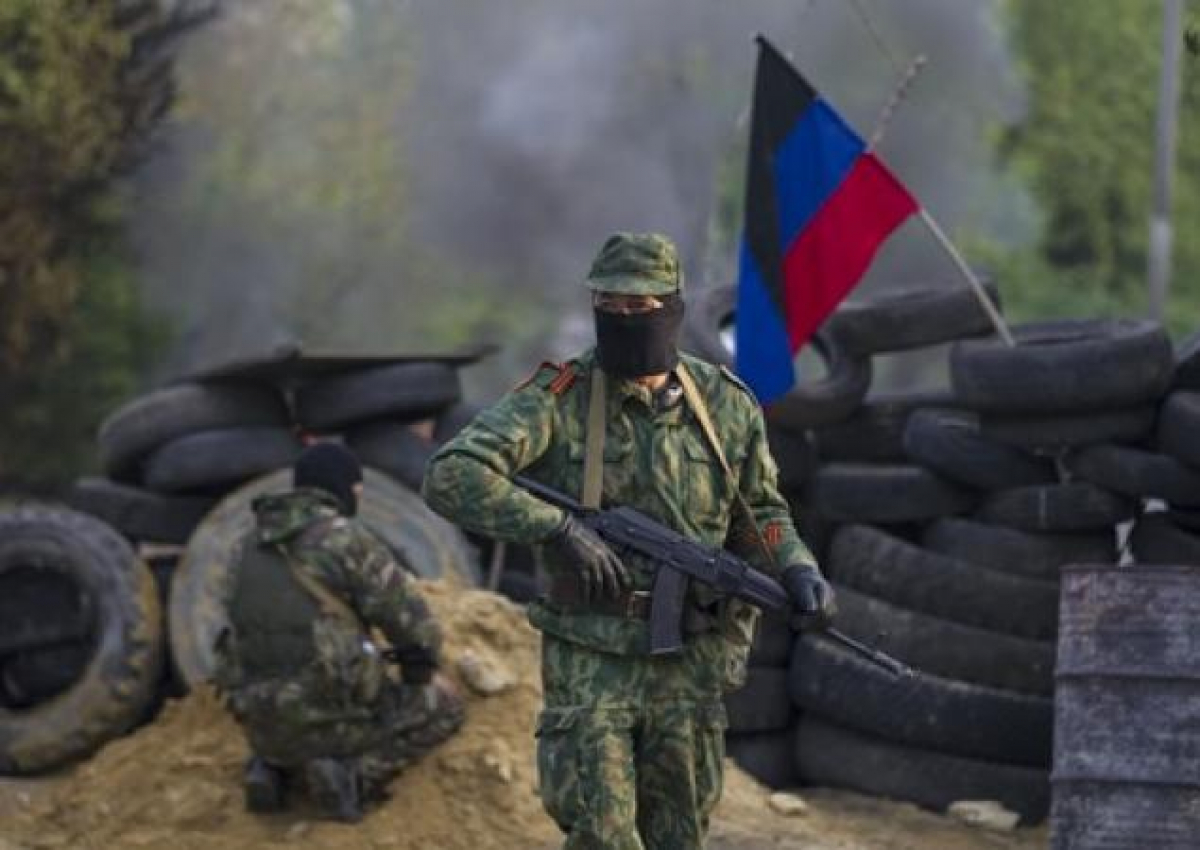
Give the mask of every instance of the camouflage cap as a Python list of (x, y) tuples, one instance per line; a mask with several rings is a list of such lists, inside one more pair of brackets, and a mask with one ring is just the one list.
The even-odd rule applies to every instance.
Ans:
[(607, 239), (593, 263), (587, 278), (587, 286), (594, 291), (627, 294), (658, 296), (681, 292), (683, 288), (683, 278), (674, 244), (667, 237), (657, 234), (634, 234), (621, 232), (614, 234)]

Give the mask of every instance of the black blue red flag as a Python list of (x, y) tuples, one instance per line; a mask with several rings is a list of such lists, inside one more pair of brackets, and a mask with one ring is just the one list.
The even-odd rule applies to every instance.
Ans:
[(907, 190), (824, 99), (766, 39), (760, 37), (752, 113), (747, 175), (744, 229), (740, 249), (735, 328), (737, 371), (764, 405), (784, 395), (794, 383), (793, 357), (861, 278), (881, 244), (919, 206)]

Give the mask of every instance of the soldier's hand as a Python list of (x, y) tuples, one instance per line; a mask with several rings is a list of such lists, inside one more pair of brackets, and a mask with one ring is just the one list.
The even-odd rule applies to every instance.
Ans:
[(569, 514), (562, 526), (550, 542), (557, 546), (570, 562), (578, 569), (585, 601), (607, 595), (615, 598), (630, 585), (630, 577), (627, 569), (610, 547), (589, 527)]
[(814, 566), (807, 564), (789, 566), (783, 573), (783, 583), (793, 601), (794, 607), (793, 625), (802, 630), (823, 629), (830, 625), (836, 612), (835, 594), (831, 585), (825, 580)]

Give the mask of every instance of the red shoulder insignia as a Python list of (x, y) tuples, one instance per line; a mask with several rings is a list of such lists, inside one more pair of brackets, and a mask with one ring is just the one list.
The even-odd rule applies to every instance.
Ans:
[(560, 366), (558, 375), (549, 383), (548, 390), (555, 395), (561, 395), (573, 385), (576, 379), (577, 375), (574, 365), (569, 363), (565, 363)]
[(784, 528), (782, 523), (778, 521), (771, 521), (764, 527), (762, 535), (765, 543), (770, 546), (778, 546), (783, 542), (784, 532)]
[(574, 382), (577, 376), (574, 365), (570, 363), (555, 363), (548, 361), (543, 361), (529, 378), (520, 383), (514, 390), (520, 390), (535, 382), (542, 388), (547, 390), (555, 395), (560, 395), (568, 389)]

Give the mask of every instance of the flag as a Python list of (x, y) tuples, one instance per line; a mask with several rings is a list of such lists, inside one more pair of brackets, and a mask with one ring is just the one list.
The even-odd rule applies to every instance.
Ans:
[(785, 394), (794, 383), (793, 357), (861, 278), (881, 244), (919, 206), (909, 193), (828, 103), (771, 44), (760, 36), (750, 131), (744, 227), (740, 248), (735, 324), (736, 370), (765, 405)]

